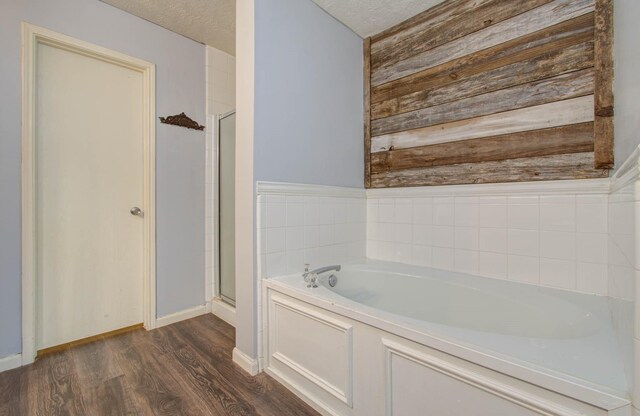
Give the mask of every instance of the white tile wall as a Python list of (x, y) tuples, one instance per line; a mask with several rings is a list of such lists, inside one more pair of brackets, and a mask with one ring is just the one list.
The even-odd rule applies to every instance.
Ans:
[(635, 288), (635, 210), (640, 210), (631, 185), (612, 194), (526, 195), (399, 197), (397, 189), (394, 197), (363, 198), (268, 195), (258, 197), (259, 250), (262, 276), (269, 276), (297, 272), (306, 263), (317, 264), (357, 261), (367, 258), (421, 265), (472, 273), (480, 275), (632, 300)]
[(636, 150), (626, 162), (622, 164), (612, 182), (614, 191), (610, 194), (608, 204), (608, 223), (589, 224), (586, 220), (582, 221), (584, 229), (599, 229), (606, 228), (608, 232), (608, 290), (613, 323), (616, 329), (618, 343), (621, 348), (621, 356), (625, 364), (629, 385), (637, 385), (639, 372), (640, 334), (640, 310), (636, 306), (639, 294), (636, 289), (640, 275), (639, 258), (637, 251), (637, 240), (640, 235), (636, 216), (640, 213), (640, 197), (638, 193), (638, 176), (633, 172), (638, 172), (640, 148)]
[(548, 195), (542, 194), (471, 196), (462, 195), (412, 198), (398, 197), (404, 191), (396, 190), (393, 197), (368, 198), (367, 203), (367, 258), (394, 261), (454, 270), (485, 276), (604, 295), (608, 293), (607, 275), (610, 271), (607, 265), (608, 238), (607, 231), (608, 195)]
[[(628, 300), (634, 300), (635, 292), (635, 275), (638, 268), (635, 251), (636, 225), (635, 216), (640, 204), (636, 199), (634, 193), (634, 182), (610, 195), (608, 207), (608, 270), (611, 277), (608, 282), (608, 290), (611, 297)], [(602, 227), (604, 224), (594, 224), (587, 227)]]
[[(259, 273), (260, 277), (273, 277), (288, 274), (302, 272), (306, 262), (312, 268), (330, 264), (340, 264), (363, 261), (365, 257), (366, 231), (366, 203), (364, 198), (316, 196), (259, 195), (257, 204)], [(411, 234), (410, 225), (399, 223), (388, 238), (393, 242), (396, 234), (399, 242), (409, 240)], [(405, 253), (403, 244), (397, 244), (398, 258), (411, 258), (411, 253)], [(408, 249), (411, 250), (411, 245), (407, 244)]]
[(216, 203), (215, 197), (217, 193), (214, 174), (217, 170), (215, 163), (217, 157), (215, 144), (217, 131), (217, 115), (225, 113), (235, 108), (235, 57), (214, 48), (206, 46), (206, 71), (207, 107), (206, 164), (205, 180), (206, 222), (207, 226), (205, 236), (206, 277), (208, 284), (207, 293), (210, 298), (213, 294), (213, 280), (215, 240), (214, 235), (215, 231)]
[(208, 114), (215, 115), (225, 113), (235, 108), (235, 57), (212, 47), (207, 46), (206, 50), (207, 60), (207, 100)]

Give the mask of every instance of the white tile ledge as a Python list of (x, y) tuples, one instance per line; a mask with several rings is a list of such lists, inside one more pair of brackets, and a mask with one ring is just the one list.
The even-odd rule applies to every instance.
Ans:
[(548, 195), (577, 194), (608, 194), (610, 190), (611, 179), (605, 178), (603, 179), (593, 179), (509, 183), (454, 185), (398, 188), (370, 189), (366, 190), (367, 198), (412, 198), (442, 196), (496, 196), (520, 194)]
[(358, 188), (341, 187), (320, 185), (316, 185), (292, 183), (269, 182), (259, 181), (256, 185), (256, 195), (280, 195), (303, 196), (312, 196), (316, 197), (320, 196), (331, 197), (357, 198), (366, 199), (366, 193), (364, 189)]

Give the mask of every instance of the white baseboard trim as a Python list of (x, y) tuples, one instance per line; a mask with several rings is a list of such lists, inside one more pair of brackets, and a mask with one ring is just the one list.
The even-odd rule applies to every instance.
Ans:
[(234, 307), (226, 303), (218, 298), (214, 298), (209, 302), (210, 308), (210, 312), (226, 322), (235, 328), (236, 316), (236, 312)]
[(250, 357), (236, 347), (233, 349), (232, 358), (233, 362), (235, 363), (252, 376), (256, 375), (259, 371), (258, 360)]
[(22, 354), (16, 354), (9, 356), (0, 359), (0, 372), (1, 372), (17, 368), (23, 365), (22, 360)]
[(196, 317), (207, 313), (207, 305), (203, 304), (198, 306), (181, 311), (156, 319), (156, 328), (158, 328), (178, 322), (188, 319)]

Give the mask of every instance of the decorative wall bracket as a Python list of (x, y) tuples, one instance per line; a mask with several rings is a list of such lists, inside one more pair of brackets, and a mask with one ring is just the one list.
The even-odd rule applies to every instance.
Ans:
[(179, 126), (202, 131), (206, 126), (200, 125), (189, 117), (183, 112), (179, 114), (171, 116), (163, 117), (159, 117), (161, 123)]

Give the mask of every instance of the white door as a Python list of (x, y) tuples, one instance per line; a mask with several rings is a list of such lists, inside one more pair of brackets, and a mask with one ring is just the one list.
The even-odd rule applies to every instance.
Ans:
[(133, 206), (143, 208), (144, 193), (143, 128), (143, 73), (71, 51), (38, 43), (35, 63), (35, 178), (37, 306), (37, 349), (47, 348), (143, 322), (143, 252), (144, 212), (137, 216), (130, 212)]

